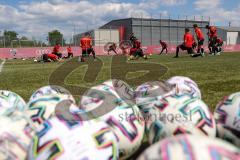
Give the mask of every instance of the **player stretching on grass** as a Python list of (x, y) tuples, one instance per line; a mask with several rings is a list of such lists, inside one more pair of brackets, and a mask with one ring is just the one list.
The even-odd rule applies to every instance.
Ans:
[(223, 41), (220, 37), (216, 39), (218, 40), (216, 41), (217, 45), (217, 53), (218, 51), (217, 55), (220, 55), (222, 51)]
[(206, 29), (208, 29), (209, 42), (210, 54), (211, 54), (215, 55), (217, 52), (217, 44), (216, 46), (217, 42), (217, 30), (215, 26), (212, 26), (206, 25)]
[(113, 42), (109, 47), (108, 50), (108, 56), (111, 51), (113, 51), (117, 56), (118, 54), (116, 51), (116, 47), (117, 49), (116, 43)]
[(57, 56), (59, 57), (57, 58), (62, 58), (62, 53), (60, 53), (60, 47), (61, 49), (60, 43), (56, 43), (56, 45), (54, 46), (52, 54), (56, 55)]
[(194, 42), (194, 38), (193, 36), (190, 32), (189, 28), (185, 28), (184, 40), (183, 44), (182, 44), (178, 46), (177, 45), (176, 52), (176, 56), (173, 58), (178, 58), (179, 56), (178, 57), (180, 49), (183, 50), (187, 50), (188, 54), (192, 54), (191, 55), (195, 52), (193, 52), (193, 48), (192, 48), (195, 41)]
[(195, 24), (193, 26), (195, 30), (196, 37), (198, 42), (197, 46), (198, 48), (197, 49), (197, 53), (202, 55), (203, 57), (204, 53), (204, 47), (203, 49), (204, 40), (204, 35), (202, 31), (198, 26), (199, 25)]
[(130, 50), (130, 56), (129, 60), (137, 59), (139, 57), (143, 57), (141, 58), (147, 59), (147, 58), (146, 54), (145, 56), (141, 47), (141, 42), (137, 39), (136, 38), (133, 42), (133, 46)]
[(168, 48), (167, 43), (161, 40), (159, 41), (162, 48), (161, 53), (160, 51), (160, 56), (162, 54), (165, 49), (166, 51), (166, 55), (168, 52)]
[(82, 62), (86, 61), (84, 59), (84, 57), (91, 55), (89, 54), (92, 54), (94, 59), (96, 58), (95, 56), (95, 52), (92, 46), (92, 40), (89, 33), (86, 33), (84, 37), (83, 38), (82, 37), (80, 41), (80, 45), (82, 49), (81, 63)]

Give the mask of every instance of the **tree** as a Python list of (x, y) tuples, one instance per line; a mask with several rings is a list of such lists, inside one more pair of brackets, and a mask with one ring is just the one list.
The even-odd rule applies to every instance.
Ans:
[(25, 41), (29, 39), (25, 36), (23, 36), (19, 39), (21, 40), (25, 40)]
[(11, 45), (11, 41), (14, 40), (18, 40), (17, 35), (18, 37), (18, 33), (14, 31), (9, 31), (5, 30), (4, 33), (4, 35), (6, 46), (10, 46)]
[(49, 31), (48, 36), (49, 44), (52, 46), (56, 44), (56, 43), (60, 43), (60, 44), (64, 43), (62, 44), (65, 45), (65, 40), (63, 39), (63, 35), (60, 31), (56, 30), (54, 30), (50, 32)]

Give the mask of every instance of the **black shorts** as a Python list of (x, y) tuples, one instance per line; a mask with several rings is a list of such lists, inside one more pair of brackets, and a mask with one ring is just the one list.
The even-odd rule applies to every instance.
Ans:
[(214, 37), (210, 38), (209, 42), (210, 40), (209, 45), (211, 47), (216, 47), (217, 41), (217, 37)]
[(142, 50), (143, 49), (137, 49), (134, 54), (135, 58), (136, 56), (143, 57), (144, 55), (144, 54)]
[(203, 46), (204, 44), (204, 39), (200, 40), (198, 40), (198, 46)]
[(86, 56), (87, 57), (92, 53), (94, 52), (93, 48), (90, 48), (86, 49), (82, 49), (82, 56)]
[(193, 51), (192, 47), (187, 47), (183, 44), (179, 45), (179, 48), (184, 51), (187, 50), (188, 54), (192, 54), (193, 52)]

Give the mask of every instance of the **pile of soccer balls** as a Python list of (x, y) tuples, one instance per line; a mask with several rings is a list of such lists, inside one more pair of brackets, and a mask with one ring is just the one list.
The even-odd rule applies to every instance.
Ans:
[(167, 160), (226, 160), (240, 160), (240, 92), (236, 93), (224, 98), (216, 107), (214, 114), (212, 114), (208, 107), (201, 99), (201, 93), (196, 83), (189, 78), (177, 76), (170, 79), (164, 82), (147, 82), (139, 86), (134, 90), (126, 83), (120, 80), (110, 80), (89, 89), (81, 98), (78, 105), (73, 96), (64, 88), (57, 86), (46, 86), (39, 89), (31, 95), (28, 104), (18, 95), (9, 91), (0, 90), (0, 159), (14, 159), (45, 160), (49, 159), (72, 160), (78, 159), (85, 160), (106, 160), (129, 159), (150, 160), (154, 159)]

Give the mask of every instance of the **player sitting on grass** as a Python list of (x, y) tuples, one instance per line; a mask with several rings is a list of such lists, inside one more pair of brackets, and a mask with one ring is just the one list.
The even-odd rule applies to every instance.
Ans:
[(118, 54), (116, 51), (116, 47), (117, 49), (116, 43), (113, 42), (109, 47), (108, 50), (108, 56), (111, 51), (113, 51), (117, 56)]
[(130, 56), (129, 60), (137, 59), (139, 57), (143, 57), (141, 58), (147, 59), (147, 58), (146, 54), (145, 56), (141, 47), (141, 42), (137, 39), (135, 39), (133, 43), (133, 46), (130, 50)]
[(195, 24), (193, 25), (195, 32), (198, 43), (197, 46), (198, 47), (197, 50), (198, 55), (199, 53), (203, 55), (204, 55), (204, 50), (203, 46), (204, 42), (204, 35), (202, 31), (198, 26), (199, 25)]
[(216, 43), (217, 49), (217, 55), (220, 55), (222, 51), (223, 41), (220, 37), (216, 39), (218, 40), (216, 42), (217, 44)]
[(57, 56), (59, 57), (57, 58), (62, 58), (62, 53), (60, 53), (60, 47), (61, 49), (60, 43), (56, 43), (56, 45), (54, 46), (52, 54), (56, 55)]
[(92, 54), (94, 59), (96, 58), (95, 56), (95, 52), (92, 46), (92, 38), (91, 38), (89, 33), (86, 33), (84, 37), (82, 38), (81, 38), (80, 42), (80, 46), (82, 49), (81, 63), (82, 62), (86, 61), (84, 59), (84, 57), (88, 57), (91, 53)]
[(215, 55), (217, 52), (217, 43), (216, 45), (217, 41), (217, 30), (215, 26), (212, 26), (206, 25), (206, 29), (208, 29), (208, 33), (207, 33), (209, 38), (209, 42), (210, 54)]
[(183, 40), (184, 40), (183, 44), (182, 44), (178, 46), (177, 45), (176, 52), (176, 56), (173, 58), (178, 58), (179, 56), (178, 57), (180, 49), (183, 50), (187, 50), (188, 54), (192, 54), (190, 55), (194, 54), (193, 49), (194, 48), (192, 48), (195, 41), (194, 42), (194, 38), (193, 36), (190, 32), (189, 28), (185, 28), (185, 32)]
[(63, 57), (64, 59), (68, 59), (73, 57), (73, 54), (71, 46), (69, 45), (67, 49), (68, 55)]
[(162, 48), (161, 53), (160, 51), (160, 56), (162, 54), (165, 49), (166, 51), (166, 55), (168, 52), (168, 48), (167, 43), (161, 40), (159, 42)]

